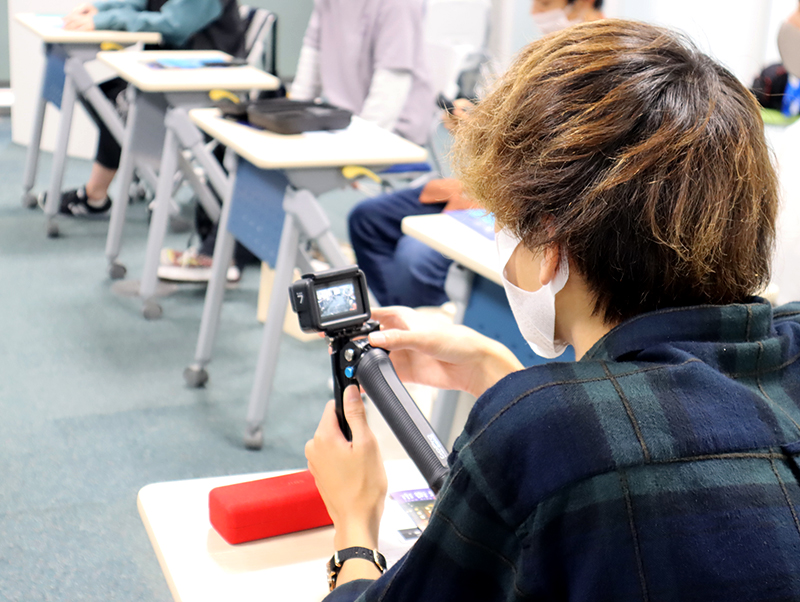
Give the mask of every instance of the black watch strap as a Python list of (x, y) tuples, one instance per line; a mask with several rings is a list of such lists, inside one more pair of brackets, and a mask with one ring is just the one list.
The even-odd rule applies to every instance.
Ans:
[(328, 562), (327, 567), (328, 580), (331, 591), (335, 588), (338, 575), (342, 566), (345, 561), (356, 558), (367, 560), (374, 563), (378, 569), (382, 574), (386, 569), (386, 560), (384, 556), (376, 550), (363, 547), (350, 547), (336, 552)]

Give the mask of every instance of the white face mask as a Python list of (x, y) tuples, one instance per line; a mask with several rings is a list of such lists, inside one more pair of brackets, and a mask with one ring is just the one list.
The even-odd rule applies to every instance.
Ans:
[(567, 28), (571, 24), (564, 9), (555, 9), (540, 13), (535, 13), (531, 15), (534, 23), (543, 36)]
[(566, 284), (569, 274), (568, 262), (562, 257), (557, 274), (548, 284), (533, 292), (521, 289), (506, 279), (506, 265), (521, 241), (505, 229), (496, 233), (495, 237), (501, 268), (501, 277), (506, 294), (516, 322), (524, 338), (536, 354), (545, 358), (555, 358), (562, 354), (567, 347), (567, 343), (555, 340), (555, 296)]

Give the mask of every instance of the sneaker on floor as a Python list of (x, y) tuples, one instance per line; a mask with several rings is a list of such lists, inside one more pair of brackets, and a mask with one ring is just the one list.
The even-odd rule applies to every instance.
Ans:
[[(160, 264), (157, 272), (159, 279), (177, 282), (189, 282), (194, 283), (209, 282), (211, 274), (212, 257), (198, 253), (196, 249), (190, 249), (186, 251), (180, 251), (173, 249), (166, 248), (161, 251)], [(227, 282), (232, 283), (238, 282), (241, 278), (241, 271), (234, 264), (227, 269)]]
[[(61, 214), (73, 216), (99, 216), (108, 212), (111, 207), (111, 200), (107, 195), (102, 204), (98, 206), (89, 203), (85, 188), (84, 186), (78, 189), (62, 192), (58, 212)], [(48, 193), (44, 192), (39, 195), (38, 201), (41, 208), (44, 209)]]

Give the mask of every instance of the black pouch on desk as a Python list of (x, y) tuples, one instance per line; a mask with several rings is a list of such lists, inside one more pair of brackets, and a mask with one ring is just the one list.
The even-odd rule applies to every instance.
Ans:
[(319, 103), (300, 101), (282, 98), (255, 101), (248, 106), (247, 112), (248, 120), (251, 125), (282, 134), (299, 134), (307, 131), (330, 130), (344, 129), (350, 125), (352, 115), (349, 111), (324, 103)]
[(295, 101), (285, 98), (273, 98), (238, 104), (227, 102), (217, 103), (218, 107), (224, 115), (241, 121), (245, 120), (254, 126), (277, 133), (290, 135), (311, 131), (344, 129), (350, 125), (352, 112), (328, 104), (302, 101)]

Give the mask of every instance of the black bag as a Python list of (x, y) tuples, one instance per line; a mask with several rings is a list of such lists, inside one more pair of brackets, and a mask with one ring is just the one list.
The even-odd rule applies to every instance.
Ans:
[(788, 81), (788, 73), (782, 64), (774, 64), (769, 66), (762, 70), (758, 76), (754, 79), (751, 90), (762, 107), (780, 111), (782, 107), (783, 97)]
[(216, 105), (225, 116), (270, 131), (286, 135), (299, 134), (307, 131), (334, 130), (347, 128), (350, 124), (352, 116), (351, 112), (329, 104), (304, 101), (297, 101), (286, 98), (272, 98), (270, 99), (261, 99), (247, 103), (234, 103), (230, 101), (222, 101)]

